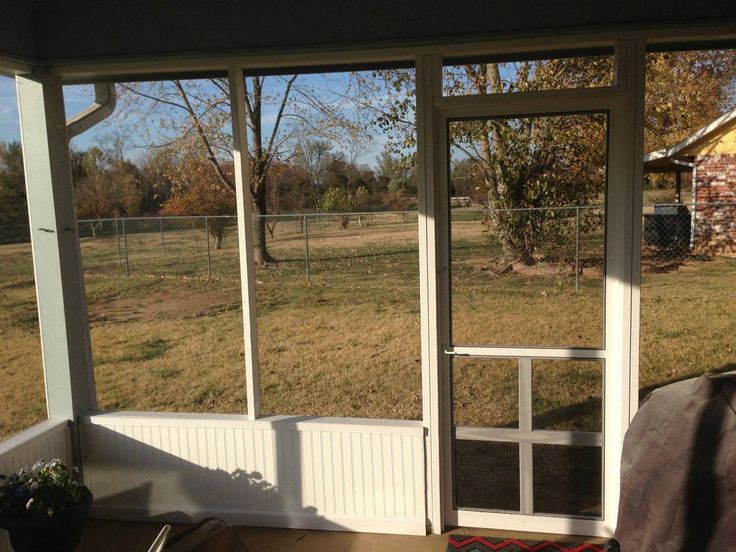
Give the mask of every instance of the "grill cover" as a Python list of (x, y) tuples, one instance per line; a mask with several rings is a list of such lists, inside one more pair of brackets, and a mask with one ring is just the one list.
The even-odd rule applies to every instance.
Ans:
[(636, 415), (625, 437), (623, 451), (621, 496), (616, 536), (623, 552), (658, 551), (696, 552), (733, 550), (736, 545), (736, 414), (736, 372), (720, 375), (708, 375), (672, 384), (654, 391), (645, 401)]

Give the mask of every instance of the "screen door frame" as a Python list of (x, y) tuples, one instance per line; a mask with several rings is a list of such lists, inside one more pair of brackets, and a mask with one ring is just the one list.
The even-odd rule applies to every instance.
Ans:
[[(631, 62), (640, 57), (638, 42), (626, 41), (616, 45), (616, 83), (611, 87), (456, 97), (444, 97), (437, 85), (433, 89), (433, 156), (435, 187), (437, 253), (442, 269), (438, 274), (440, 334), (444, 343), (438, 363), (441, 432), (440, 453), (441, 500), (443, 511), (443, 525), (571, 534), (611, 535), (616, 523), (620, 478), (620, 457), (625, 430), (635, 409), (636, 391), (632, 391), (632, 341), (635, 336), (632, 304), (638, 283), (632, 260), (637, 238), (636, 209), (637, 170), (635, 154), (638, 145), (630, 141), (640, 123), (635, 91), (640, 71)], [(604, 344), (599, 348), (501, 347), (454, 347), (450, 340), (450, 317), (449, 148), (448, 123), (457, 120), (575, 114), (605, 111), (608, 115), (608, 175), (606, 199), (605, 292)], [(451, 357), (459, 355), (486, 358), (515, 358), (526, 362), (536, 359), (596, 359), (604, 362), (603, 388), (602, 461), (602, 518), (595, 519), (558, 515), (543, 515), (455, 509), (454, 498), (451, 374)], [(441, 76), (441, 69), (434, 60), (435, 79)]]

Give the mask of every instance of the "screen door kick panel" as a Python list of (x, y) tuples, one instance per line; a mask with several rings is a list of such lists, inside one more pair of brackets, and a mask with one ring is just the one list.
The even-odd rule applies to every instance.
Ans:
[[(602, 449), (602, 393), (603, 361), (569, 361), (521, 359), (487, 359), (454, 357), (452, 362), (453, 382), (453, 420), (454, 508), (461, 509), (500, 511), (519, 513), (581, 516), (597, 518), (601, 517)], [(559, 393), (560, 384), (575, 386)]]

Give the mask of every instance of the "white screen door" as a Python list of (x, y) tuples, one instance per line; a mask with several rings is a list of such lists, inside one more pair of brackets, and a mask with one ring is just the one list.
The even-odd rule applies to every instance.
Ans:
[(533, 101), (511, 95), (456, 98), (436, 104), (439, 182), (448, 217), (446, 250), (449, 272), (447, 279), (448, 331), (444, 417), (443, 469), (445, 521), (450, 525), (583, 534), (607, 534), (612, 501), (606, 495), (618, 480), (605, 477), (608, 470), (618, 470), (618, 461), (605, 450), (615, 438), (614, 449), (619, 449), (620, 433), (609, 429), (621, 419), (622, 386), (612, 384), (611, 369), (621, 375), (621, 358), (608, 352), (622, 322), (621, 309), (611, 307), (619, 298), (621, 280), (609, 266), (618, 266), (624, 249), (610, 246), (609, 237), (625, 220), (610, 213), (620, 209), (621, 170), (612, 166), (620, 161), (620, 97), (606, 92), (586, 91), (580, 94), (538, 93)]

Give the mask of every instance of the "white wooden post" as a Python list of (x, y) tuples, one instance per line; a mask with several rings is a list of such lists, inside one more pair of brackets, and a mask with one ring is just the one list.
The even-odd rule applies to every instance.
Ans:
[(641, 249), (643, 198), (643, 181), (644, 125), (646, 70), (646, 41), (642, 39), (626, 41), (629, 62), (626, 69), (628, 74), (626, 81), (627, 103), (626, 108), (629, 125), (627, 132), (629, 137), (627, 154), (630, 160), (627, 170), (631, 185), (632, 200), (630, 211), (631, 236), (630, 263), (631, 301), (630, 324), (628, 328), (631, 346), (630, 355), (630, 372), (629, 376), (630, 402), (628, 416), (630, 421), (638, 411), (639, 397), (640, 324)]
[(428, 433), (426, 457), (427, 518), (434, 533), (441, 533), (444, 528), (444, 506), (446, 483), (443, 477), (444, 452), (443, 441), (448, 433), (443, 412), (449, 384), (449, 362), (444, 352), (448, 334), (448, 311), (447, 220), (446, 196), (438, 188), (436, 149), (445, 147), (437, 142), (434, 98), (441, 95), (441, 81), (442, 61), (439, 55), (423, 55), (416, 58), (418, 187), (418, 224), (419, 237), (422, 385), (423, 423)]
[(254, 419), (260, 417), (260, 385), (258, 355), (258, 337), (256, 317), (255, 268), (254, 264), (252, 206), (250, 190), (250, 179), (245, 112), (245, 83), (242, 68), (238, 66), (230, 66), (228, 70), (230, 92), (235, 182), (238, 223), (238, 233), (245, 357), (247, 406), (249, 418)]
[(624, 435), (636, 410), (638, 389), (639, 287), (641, 204), (643, 160), (643, 116), (645, 45), (643, 41), (627, 40), (616, 44), (617, 70), (617, 84), (624, 92), (620, 101), (611, 112), (610, 124), (611, 156), (609, 162), (609, 179), (606, 238), (607, 245), (606, 308), (606, 360), (604, 378), (604, 472), (605, 482), (603, 511), (606, 526), (612, 531), (616, 527), (620, 489), (620, 464)]
[(96, 403), (87, 308), (75, 211), (61, 81), (57, 76), (43, 75), (16, 77), (32, 248), (48, 412), (49, 416), (75, 420), (78, 416), (96, 408)]

